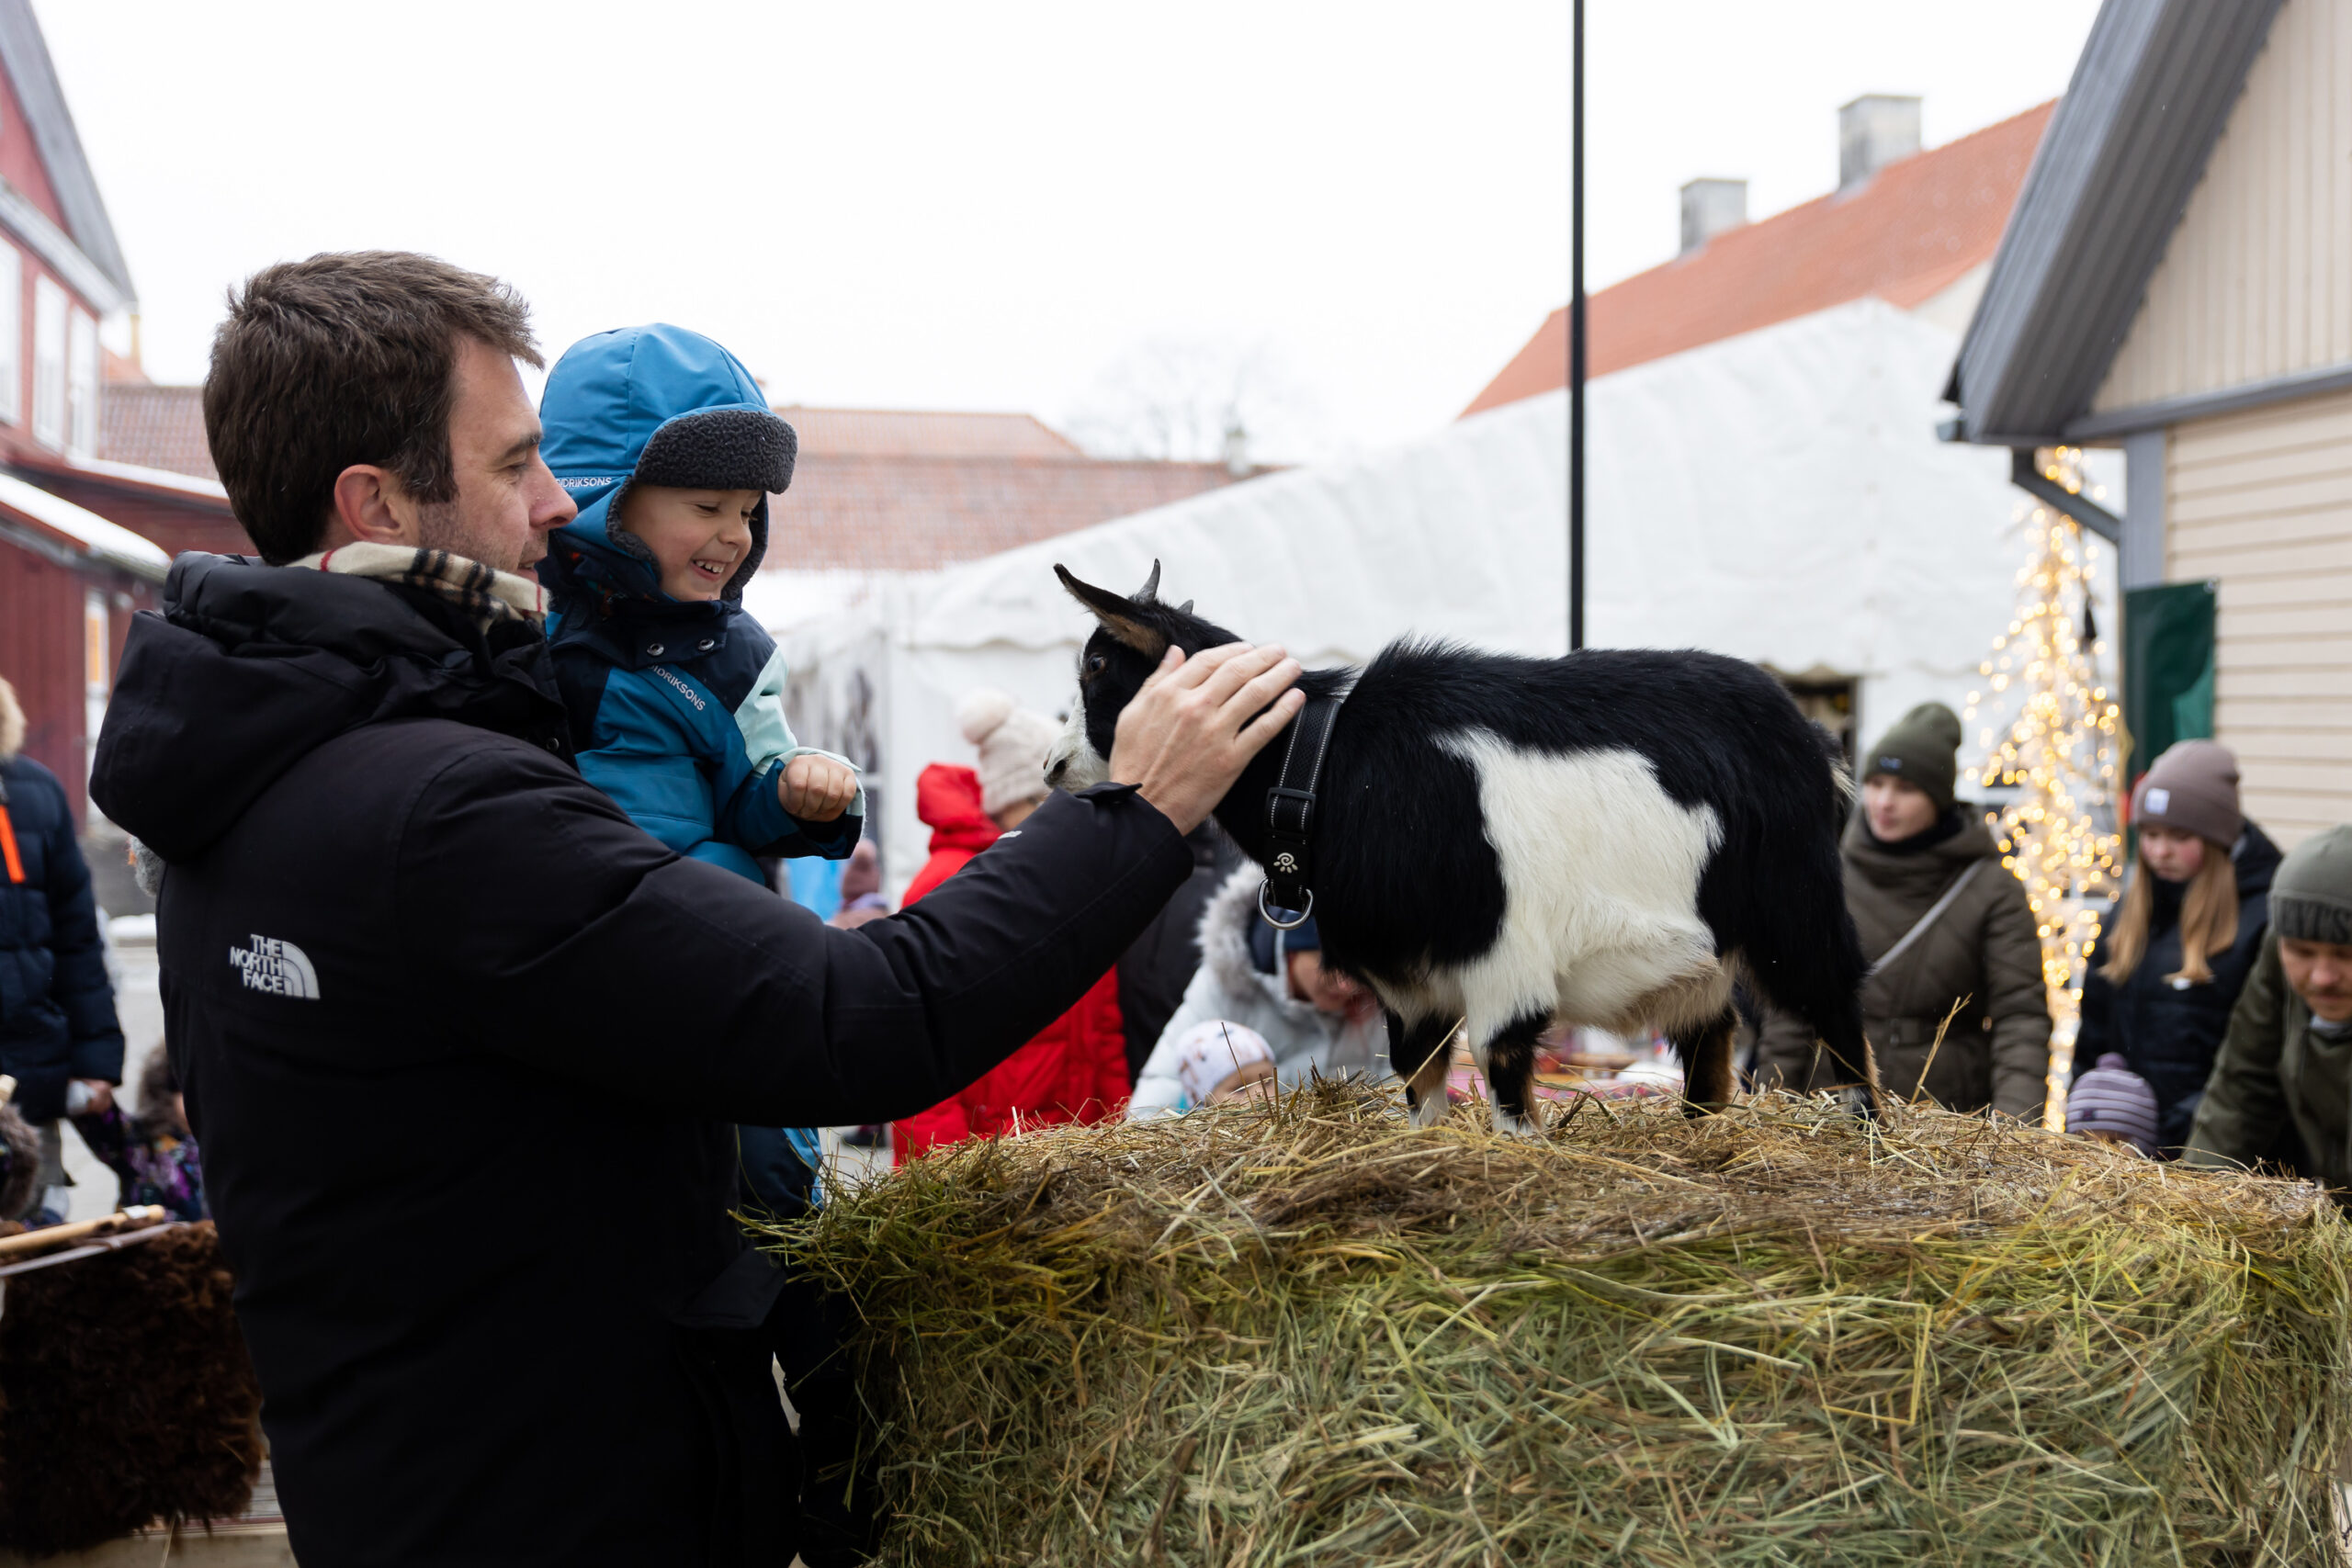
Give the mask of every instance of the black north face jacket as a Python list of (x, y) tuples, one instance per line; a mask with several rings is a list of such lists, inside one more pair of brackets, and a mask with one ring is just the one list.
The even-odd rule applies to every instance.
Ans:
[(804, 1125), (890, 1121), (954, 1094), (1073, 1004), (1187, 877), (1193, 857), (1164, 817), (1117, 787), (1056, 800), (915, 910), (848, 932), (737, 876), (666, 851), (574, 773), (542, 640), (518, 626), (481, 632), (423, 591), (219, 557), (182, 556), (158, 615), (137, 619), (96, 758), (93, 797), (166, 861), (158, 927), (167, 1022), (256, 1370), (293, 1549), (304, 1564), (733, 1563), (788, 1559), (789, 1450), (756, 1324), (773, 1292), (727, 1217), (735, 1170), (729, 1122)]

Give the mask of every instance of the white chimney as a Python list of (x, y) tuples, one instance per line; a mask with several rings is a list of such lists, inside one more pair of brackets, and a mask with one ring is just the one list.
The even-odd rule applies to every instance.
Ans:
[(1689, 181), (1680, 187), (1680, 254), (1688, 255), (1722, 232), (1747, 223), (1747, 181), (1732, 179), (1701, 178)]
[(1865, 180), (1886, 165), (1921, 151), (1920, 97), (1866, 94), (1839, 107), (1839, 190), (1844, 191)]

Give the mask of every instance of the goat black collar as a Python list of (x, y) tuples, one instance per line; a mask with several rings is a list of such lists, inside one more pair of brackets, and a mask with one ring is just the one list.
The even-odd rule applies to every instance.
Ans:
[[(1267, 876), (1259, 892), (1260, 914), (1270, 925), (1287, 931), (1304, 923), (1313, 912), (1312, 863), (1309, 842), (1319, 776), (1344, 694), (1310, 698), (1294, 721), (1277, 782), (1267, 791), (1266, 821), (1268, 835)], [(1277, 918), (1277, 910), (1290, 915), (1288, 919)]]

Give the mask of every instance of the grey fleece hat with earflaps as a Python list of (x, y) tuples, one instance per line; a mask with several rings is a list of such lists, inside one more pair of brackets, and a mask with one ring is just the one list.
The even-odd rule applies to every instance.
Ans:
[(1862, 777), (1891, 776), (1905, 780), (1928, 794), (1939, 814), (1953, 806), (1957, 771), (1957, 753), (1962, 739), (1962, 726), (1957, 715), (1943, 703), (1931, 701), (1914, 706), (1883, 735), (1863, 757)]
[(2339, 825), (2308, 838), (2287, 855), (2273, 876), (2268, 905), (2273, 929), (2280, 938), (2352, 945), (2352, 826)]

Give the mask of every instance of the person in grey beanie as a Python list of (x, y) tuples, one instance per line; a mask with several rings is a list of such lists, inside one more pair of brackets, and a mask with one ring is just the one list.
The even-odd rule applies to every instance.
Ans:
[(2236, 1167), (2273, 1162), (2324, 1185), (2344, 1203), (2352, 1201), (2352, 826), (2338, 826), (2308, 839), (2284, 859), (2272, 881), (2269, 897), (2270, 931), (2236, 1007), (2195, 1118), (2185, 1158), (2195, 1165)]
[(2136, 785), (2130, 803), (2139, 847), (2122, 897), (2104, 911), (2089, 946), (2074, 1061), (2077, 1078), (2105, 1054), (2120, 1054), (2157, 1095), (2160, 1110), (2159, 1158), (2175, 1158), (2185, 1143), (2233, 1010), (2257, 961), (2268, 922), (2267, 897), (2280, 852), (2240, 807), (2238, 760), (2229, 749), (2209, 739), (2180, 741), (2158, 756)]
[[(1945, 1108), (1970, 1113), (1988, 1108), (2039, 1123), (2046, 1107), (2050, 1021), (2036, 924), (2024, 887), (2004, 866), (1982, 817), (1954, 800), (1962, 723), (1947, 705), (1930, 701), (1907, 711), (1864, 755), (1861, 807), (1841, 841), (1847, 904), (1871, 970), (1862, 993), (1866, 1026), (1884, 1087), (1906, 1100), (1922, 1091)], [(1831, 1087), (1835, 1076), (1808, 1023), (1770, 1009), (1758, 1035), (1756, 1080), (1807, 1092)]]

